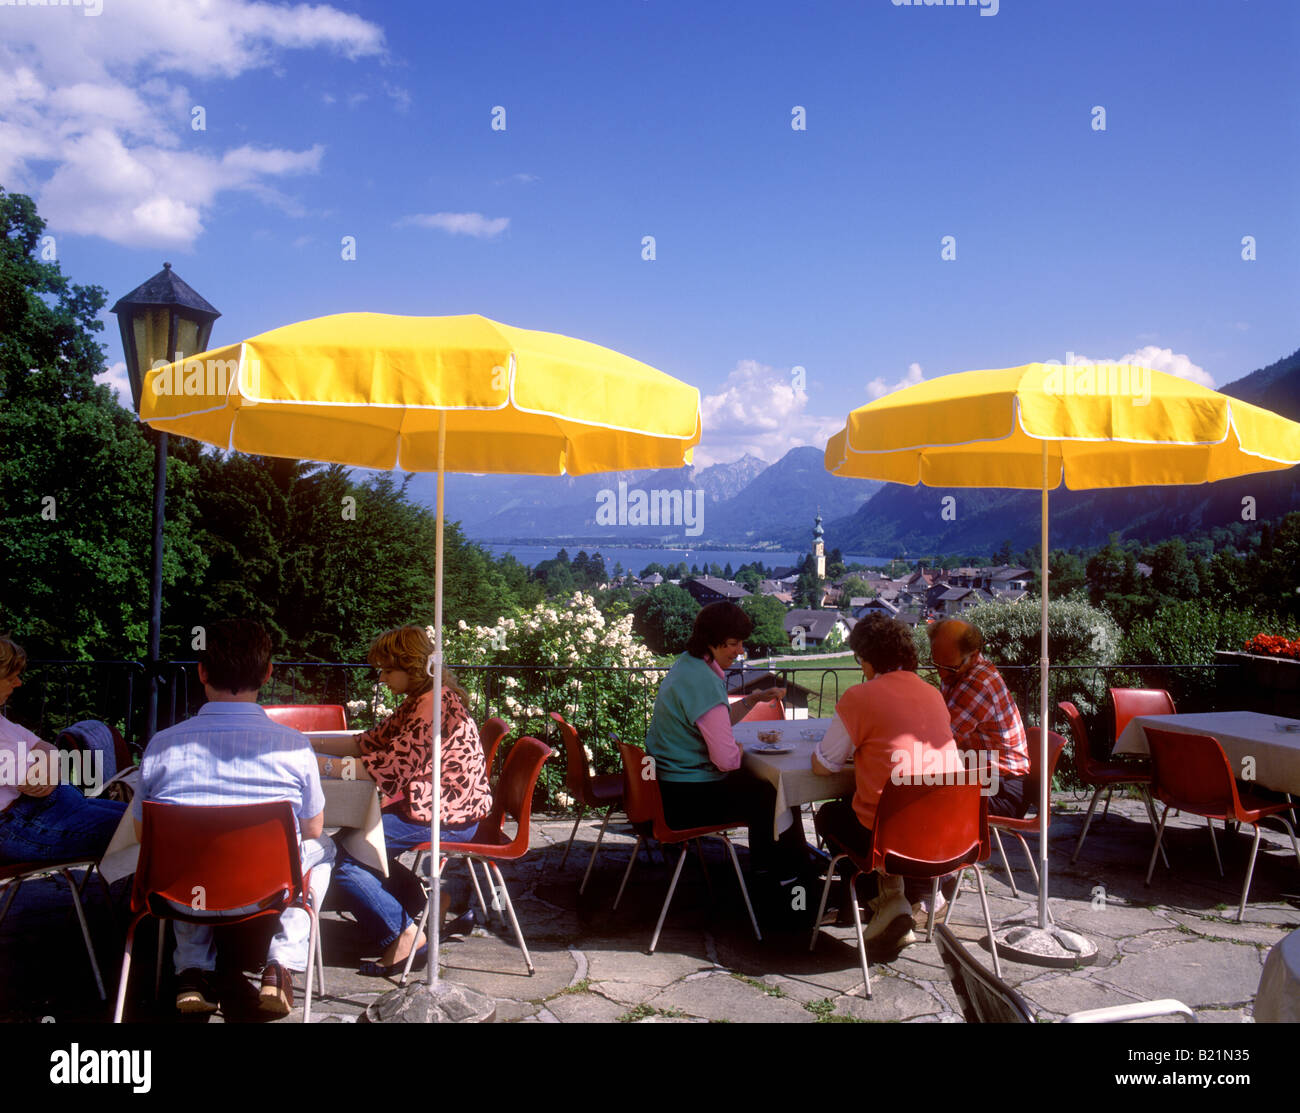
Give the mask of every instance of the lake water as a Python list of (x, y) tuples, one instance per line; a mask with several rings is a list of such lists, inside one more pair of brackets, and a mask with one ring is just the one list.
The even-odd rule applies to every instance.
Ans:
[[(698, 565), (702, 568), (715, 562), (723, 569), (729, 562), (734, 570), (744, 564), (760, 561), (768, 568), (797, 566), (808, 552), (751, 551), (735, 550), (630, 548), (610, 546), (565, 545), (570, 560), (581, 550), (593, 556), (597, 551), (603, 557), (606, 569), (612, 571), (617, 563), (621, 563), (624, 570), (640, 574), (641, 570), (652, 563), (670, 566), (684, 560), (688, 566)], [(530, 568), (545, 560), (554, 558), (561, 545), (523, 545), (504, 542), (479, 542), (482, 547), (496, 557), (508, 553)], [(887, 566), (890, 559), (868, 556), (845, 555), (845, 564), (860, 563), (870, 566)]]

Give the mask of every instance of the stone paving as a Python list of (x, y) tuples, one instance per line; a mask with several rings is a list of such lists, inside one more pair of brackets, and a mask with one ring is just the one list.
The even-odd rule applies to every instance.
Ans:
[[(613, 822), (584, 897), (576, 892), (597, 827), (585, 821), (565, 868), (559, 864), (573, 820), (537, 818), (531, 855), (504, 869), (536, 971), (530, 977), (509, 928), (498, 920), (442, 947), (443, 976), (496, 998), (498, 1022), (961, 1022), (960, 1009), (933, 944), (923, 940), (871, 966), (873, 998), (866, 1001), (851, 927), (828, 927), (810, 954), (807, 931), (765, 931), (762, 943), (753, 939), (729, 862), (716, 841), (708, 852), (708, 882), (695, 856), (687, 863), (655, 955), (645, 954), (671, 868), (643, 850), (618, 912), (610, 907), (634, 840), (628, 829)], [(1058, 1020), (1070, 1011), (1171, 996), (1192, 1006), (1201, 1022), (1248, 1023), (1264, 959), (1271, 946), (1300, 924), (1300, 873), (1285, 833), (1266, 829), (1244, 922), (1233, 920), (1250, 844), (1249, 830), (1219, 838), (1226, 876), (1218, 877), (1203, 819), (1171, 816), (1166, 836), (1172, 871), (1159, 864), (1149, 888), (1143, 882), (1153, 837), (1139, 802), (1116, 799), (1105, 822), (1094, 822), (1077, 865), (1068, 865), (1087, 799), (1057, 794), (1050, 842), (1055, 919), (1087, 936), (1099, 950), (1096, 964), (1072, 970), (1044, 969), (1003, 958), (1003, 972), (1044, 1020)], [(61, 882), (47, 881), (26, 885), (0, 928), (0, 1020), (107, 1020), (112, 1007), (98, 1002), (76, 922)], [(327, 993), (313, 1004), (313, 1022), (352, 1022), (396, 983), (357, 976), (357, 925), (344, 914), (328, 910), (322, 919)], [(994, 924), (1036, 918), (1035, 891), (1018, 842), (1003, 837), (1021, 895), (1013, 895), (995, 852), (985, 870)], [(160, 1001), (152, 1001), (154, 929), (147, 923), (139, 938), (129, 1011), (131, 1020), (170, 1019), (171, 991), (165, 975)], [(116, 983), (122, 945), (105, 899), (92, 884), (88, 904), (110, 998)], [(969, 880), (950, 925), (987, 966), (978, 896)], [(230, 1003), (231, 1019), (240, 1019), (254, 990), (248, 984), (244, 1001)], [(263, 942), (246, 938), (251, 969)], [(33, 954), (60, 956), (59, 963), (29, 961)], [(670, 866), (679, 850), (667, 849)]]

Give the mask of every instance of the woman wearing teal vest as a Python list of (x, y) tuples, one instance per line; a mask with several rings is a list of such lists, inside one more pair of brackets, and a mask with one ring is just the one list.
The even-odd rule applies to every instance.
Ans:
[(742, 653), (753, 624), (748, 615), (733, 603), (719, 602), (704, 606), (697, 615), (692, 636), (660, 686), (646, 740), (646, 751), (654, 758), (667, 824), (675, 830), (731, 822), (749, 829), (751, 867), (756, 876), (791, 886), (807, 865), (801, 822), (792, 823), (777, 843), (773, 836), (776, 787), (741, 769), (742, 751), (730, 730), (756, 703), (784, 697), (784, 689), (774, 688), (753, 693), (729, 706), (724, 673)]

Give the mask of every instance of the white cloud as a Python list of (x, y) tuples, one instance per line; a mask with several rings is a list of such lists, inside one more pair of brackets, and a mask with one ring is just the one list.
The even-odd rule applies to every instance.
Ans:
[(286, 50), (327, 50), (350, 59), (381, 54), (385, 43), (382, 29), (356, 15), (324, 5), (280, 5), (248, 0), (206, 0), (202, 3), (168, 5), (162, 18), (155, 0), (113, 0), (97, 18), (87, 19), (75, 6), (10, 11), (0, 49), (0, 179), (8, 189), (31, 193), (52, 230), (94, 235), (132, 247), (192, 247), (220, 193), (244, 190), (292, 212), (296, 205), (267, 184), (267, 179), (316, 171), (324, 149), (316, 147), (300, 151), (241, 147), (223, 152), (181, 153), (193, 102), (183, 80), (232, 79), (253, 68), (272, 67)]
[(740, 360), (728, 377), (720, 393), (705, 395), (701, 401), (703, 431), (702, 442), (693, 457), (698, 466), (733, 461), (748, 452), (770, 463), (777, 460), (792, 448), (802, 445), (822, 446), (842, 425), (842, 417), (820, 417), (807, 412), (808, 396), (806, 390), (794, 388), (794, 375), (751, 360)]
[(202, 214), (224, 190), (244, 190), (265, 194), (264, 178), (317, 170), (324, 149), (318, 146), (306, 151), (260, 150), (248, 147), (235, 148), (217, 159), (207, 154), (175, 151), (155, 146), (128, 147), (112, 128), (99, 128), (64, 145), (62, 160), (40, 194), (40, 209), (52, 227), (70, 232), (98, 236), (127, 246), (190, 247), (202, 232)]
[(493, 238), (501, 234), (508, 227), (510, 218), (506, 217), (489, 218), (478, 212), (455, 213), (449, 212), (439, 212), (431, 214), (414, 214), (397, 221), (397, 227), (412, 225), (419, 227), (438, 229), (454, 235), (466, 235), (478, 238)]
[(1115, 359), (1091, 359), (1085, 356), (1073, 353), (1068, 361), (1077, 364), (1095, 363), (1100, 364), (1128, 364), (1140, 367), (1145, 367), (1180, 377), (1211, 389), (1215, 389), (1215, 381), (1211, 375), (1184, 354), (1176, 354), (1170, 349), (1148, 345)]
[(120, 360), (110, 365), (106, 370), (96, 377), (96, 382), (105, 384), (117, 391), (119, 404), (126, 408), (130, 408), (132, 404), (131, 388), (124, 361)]
[(883, 377), (877, 377), (868, 383), (866, 389), (869, 398), (873, 400), (906, 387), (917, 384), (924, 381), (924, 372), (918, 363), (914, 362), (909, 364), (905, 375), (891, 386), (887, 384)]
[(495, 180), (493, 184), (497, 186), (509, 184), (531, 184), (540, 180), (539, 176), (527, 172), (513, 174), (508, 177)]

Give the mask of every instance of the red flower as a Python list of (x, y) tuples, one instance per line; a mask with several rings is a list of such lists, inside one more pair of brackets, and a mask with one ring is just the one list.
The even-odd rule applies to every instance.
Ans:
[(1281, 657), (1300, 661), (1300, 640), (1289, 640), (1283, 636), (1264, 634), (1256, 635), (1245, 644), (1244, 648), (1246, 652), (1262, 655)]

